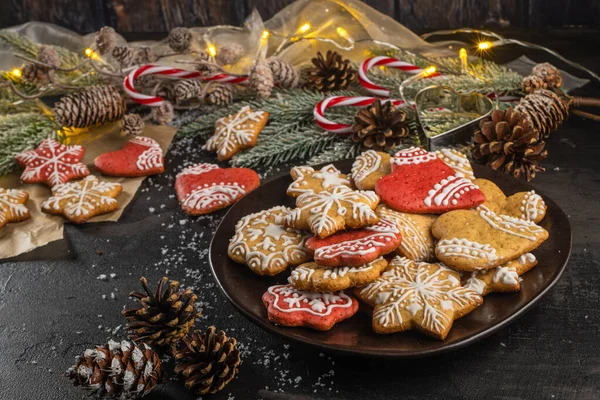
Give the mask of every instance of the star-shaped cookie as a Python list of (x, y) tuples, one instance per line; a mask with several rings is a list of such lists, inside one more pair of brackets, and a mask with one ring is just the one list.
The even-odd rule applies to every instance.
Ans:
[(518, 258), (503, 265), (489, 270), (480, 270), (469, 273), (463, 275), (464, 286), (473, 290), (482, 296), (494, 292), (512, 292), (520, 290), (520, 281), (519, 277), (537, 265), (537, 259), (532, 253), (526, 253)]
[(334, 165), (330, 164), (316, 171), (311, 166), (303, 166), (293, 167), (289, 173), (294, 180), (287, 189), (287, 195), (293, 197), (297, 197), (304, 193), (310, 192), (314, 193), (318, 193), (324, 190), (337, 186), (345, 186), (350, 187), (350, 182), (345, 174), (342, 174)]
[(28, 209), (25, 205), (29, 197), (27, 192), (19, 190), (0, 188), (0, 228), (9, 223), (25, 221), (31, 217)]
[(545, 218), (547, 207), (541, 196), (537, 194), (533, 190), (526, 192), (519, 192), (507, 197), (504, 193), (494, 182), (484, 179), (476, 179), (474, 182), (486, 196), (486, 201), (478, 207), (484, 207), (498, 214), (502, 214), (537, 223)]

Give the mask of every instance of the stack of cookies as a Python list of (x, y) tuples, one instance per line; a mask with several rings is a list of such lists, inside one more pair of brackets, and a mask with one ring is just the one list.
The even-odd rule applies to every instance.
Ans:
[(415, 329), (438, 339), (446, 339), (454, 321), (483, 304), (483, 296), (491, 292), (519, 291), (520, 276), (537, 264), (536, 257), (531, 252), (547, 239), (548, 233), (536, 224), (544, 218), (546, 207), (541, 197), (533, 192), (523, 192), (507, 197), (493, 182), (475, 178), (468, 160), (462, 153), (448, 149), (433, 153), (417, 148), (400, 150), (395, 156), (370, 150), (363, 153), (355, 160), (349, 177), (330, 164), (318, 170), (305, 166), (291, 169), (293, 181), (286, 193), (296, 201), (296, 208), (277, 207), (246, 216), (236, 224), (236, 233), (229, 244), (229, 255), (234, 261), (246, 264), (258, 275), (276, 275), (293, 266), (287, 285), (271, 286), (262, 297), (271, 321), (284, 326), (304, 326), (324, 331), (357, 313), (359, 300), (372, 309), (372, 326), (376, 333), (385, 334)]

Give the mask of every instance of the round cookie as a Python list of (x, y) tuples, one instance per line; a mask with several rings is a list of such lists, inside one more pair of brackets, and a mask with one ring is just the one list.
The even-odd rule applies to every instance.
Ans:
[(364, 190), (373, 190), (377, 181), (384, 176), (388, 175), (391, 171), (391, 157), (389, 154), (372, 150), (367, 150), (359, 155), (353, 163), (350, 177), (357, 189)]
[(154, 140), (149, 137), (138, 136), (131, 139), (122, 149), (101, 154), (94, 161), (94, 167), (104, 175), (122, 177), (137, 177), (155, 175), (164, 172), (164, 159), (160, 145)]
[(342, 174), (334, 165), (330, 164), (316, 171), (311, 166), (305, 166), (293, 167), (289, 173), (294, 180), (287, 189), (287, 195), (293, 197), (297, 197), (304, 193), (318, 193), (336, 186), (344, 186), (351, 187), (350, 182), (345, 174)]

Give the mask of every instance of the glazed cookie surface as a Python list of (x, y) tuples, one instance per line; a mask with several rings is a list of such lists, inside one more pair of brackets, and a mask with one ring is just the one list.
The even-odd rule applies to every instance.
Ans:
[(342, 174), (334, 165), (330, 164), (316, 171), (311, 166), (305, 166), (293, 167), (289, 173), (294, 180), (287, 189), (287, 195), (293, 197), (297, 197), (305, 193), (319, 193), (325, 190), (338, 186), (343, 186), (350, 187), (350, 182), (345, 174)]
[(6, 224), (19, 222), (27, 220), (31, 217), (29, 210), (25, 205), (29, 197), (28, 193), (21, 190), (0, 188), (0, 228), (4, 227)]
[(164, 159), (160, 145), (154, 140), (147, 137), (139, 136), (131, 139), (122, 149), (102, 154), (94, 159), (94, 167), (104, 175), (122, 177), (136, 177), (154, 175), (164, 172)]
[(364, 190), (373, 190), (377, 181), (391, 172), (391, 165), (390, 161), (391, 157), (389, 154), (372, 150), (367, 150), (359, 155), (353, 163), (350, 177), (357, 189)]
[(503, 265), (489, 270), (479, 270), (468, 273), (463, 276), (464, 286), (473, 290), (482, 296), (494, 292), (512, 292), (520, 290), (520, 279), (519, 277), (537, 265), (537, 259), (532, 253), (526, 253), (518, 258)]

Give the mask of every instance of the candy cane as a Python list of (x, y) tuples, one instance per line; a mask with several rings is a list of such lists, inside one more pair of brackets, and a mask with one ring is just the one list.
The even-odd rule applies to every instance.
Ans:
[[(342, 134), (352, 132), (352, 125), (348, 124), (337, 123), (327, 119), (324, 117), (324, 113), (328, 108), (346, 106), (363, 107), (371, 104), (378, 98), (372, 97), (362, 97), (340, 96), (333, 96), (321, 100), (315, 107), (313, 112), (316, 123), (324, 129), (330, 132)], [(381, 101), (383, 103), (390, 101), (396, 106), (406, 103), (403, 100), (387, 99)]]
[[(422, 73), (423, 69), (414, 65), (394, 58), (382, 56), (366, 59), (360, 66), (358, 73), (358, 79), (360, 84), (370, 92), (378, 96), (385, 97), (389, 97), (391, 91), (375, 84), (368, 78), (367, 73), (369, 69), (375, 66), (383, 66), (390, 67), (415, 75)], [(428, 76), (428, 79), (442, 75), (436, 72)]]

